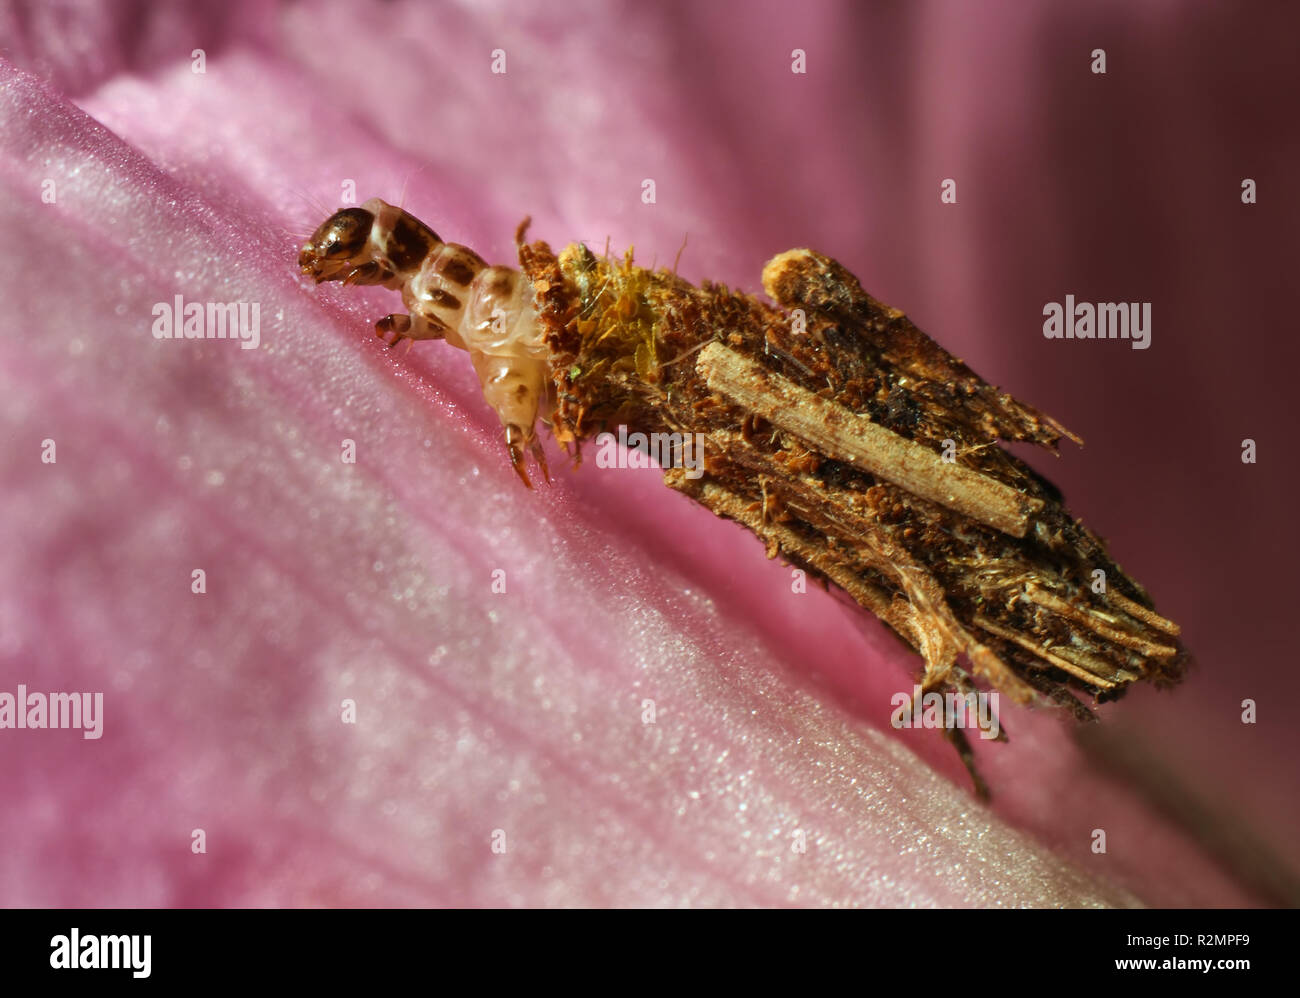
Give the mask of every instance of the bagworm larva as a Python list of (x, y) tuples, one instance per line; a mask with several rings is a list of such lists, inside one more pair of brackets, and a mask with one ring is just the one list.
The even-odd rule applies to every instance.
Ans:
[[(972, 692), (975, 678), (1020, 702), (1049, 698), (1084, 719), (1092, 715), (1072, 691), (1112, 699), (1140, 679), (1167, 686), (1181, 680), (1188, 659), (1176, 624), (1157, 614), (1147, 593), (1111, 559), (1101, 541), (1068, 513), (1057, 488), (998, 445), (996, 440), (1029, 441), (1054, 450), (1068, 429), (987, 383), (895, 310), (872, 299), (840, 263), (804, 248), (780, 254), (764, 267), (762, 286), (776, 305), (708, 283), (696, 288), (672, 273), (596, 256), (583, 244), (570, 245), (557, 257), (544, 242), (523, 244), (524, 223), (517, 234), (520, 268), (490, 267), (469, 248), (446, 243), (411, 214), (375, 199), (332, 215), (300, 250), (299, 266), (316, 280), (382, 285), (401, 292), (410, 314), (384, 316), (375, 329), (386, 340), (441, 338), (470, 353), (487, 401), (500, 417), (511, 462), (526, 485), (525, 447), (546, 470), (533, 425), (548, 411), (554, 436), (578, 461), (580, 441), (618, 424), (643, 434), (676, 434), (704, 441), (703, 476), (665, 468), (665, 483), (759, 535), (769, 551), (839, 587), (887, 624), (924, 658), (924, 690)], [(969, 747), (959, 729), (946, 732), (970, 763)]]
[(331, 216), (300, 250), (300, 270), (319, 282), (339, 280), (346, 284), (378, 284), (400, 292), (409, 314), (390, 314), (376, 322), (376, 333), (392, 346), (401, 340), (442, 339), (469, 352), (487, 402), (495, 409), (504, 428), (506, 444), (514, 467), (526, 485), (532, 486), (523, 465), (525, 446), (530, 449), (546, 475), (545, 457), (534, 427), (549, 381), (548, 352), (532, 301), (532, 284), (516, 269), (489, 265), (470, 248), (442, 242), (435, 232), (408, 212), (375, 198), (358, 207), (343, 209)]

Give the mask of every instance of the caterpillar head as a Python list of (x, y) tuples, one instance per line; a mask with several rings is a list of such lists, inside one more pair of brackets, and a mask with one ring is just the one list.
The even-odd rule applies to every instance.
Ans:
[(365, 208), (353, 207), (343, 209), (330, 216), (301, 248), (298, 259), (298, 264), (302, 273), (311, 277), (317, 282), (344, 280), (353, 272), (370, 262), (370, 235), (376, 216)]

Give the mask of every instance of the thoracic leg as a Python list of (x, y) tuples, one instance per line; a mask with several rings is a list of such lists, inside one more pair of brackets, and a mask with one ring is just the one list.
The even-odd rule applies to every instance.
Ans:
[(436, 320), (430, 320), (419, 314), (410, 315), (404, 314), (390, 314), (377, 321), (375, 326), (376, 334), (391, 348), (404, 339), (410, 340), (441, 339), (445, 335), (446, 327)]
[(540, 403), (545, 396), (545, 363), (525, 357), (513, 356), (509, 357), (491, 356), (473, 350), (471, 357), (480, 380), (485, 401), (496, 411), (505, 431), (505, 441), (514, 469), (526, 486), (533, 487), (524, 467), (524, 448), (530, 450), (549, 483), (549, 475), (540, 441), (536, 436), (534, 428)]
[(383, 269), (376, 261), (370, 261), (357, 267), (348, 274), (343, 280), (344, 285), (371, 285), (384, 284), (394, 278), (393, 272)]

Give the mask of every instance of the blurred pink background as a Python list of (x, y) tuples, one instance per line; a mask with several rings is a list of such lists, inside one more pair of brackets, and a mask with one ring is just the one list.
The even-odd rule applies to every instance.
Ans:
[[(582, 5), (361, 3), (160, 5), (71, 3), (0, 5), (0, 285), (6, 307), (0, 349), (0, 689), (104, 690), (105, 736), (0, 730), (0, 903), (8, 905), (529, 905), (1010, 904), (1293, 905), (1300, 902), (1300, 737), (1287, 712), (1297, 540), (1288, 371), (1298, 366), (1289, 278), (1299, 226), (1296, 13), (1281, 5), (995, 3)], [(556, 486), (533, 494), (517, 488), (465, 358), (438, 343), (387, 354), (370, 334), (390, 295), (300, 285), (293, 266), (296, 243), (338, 205), (342, 182), (410, 208), (444, 236), (507, 263), (520, 216), (556, 248), (578, 238), (669, 266), (686, 237), (679, 272), (754, 292), (770, 255), (803, 244), (833, 256), (987, 379), (1057, 417), (1087, 442), (1028, 456), (1183, 631), (1198, 664), (1177, 692), (1135, 691), (1082, 738), (1054, 717), (1006, 707), (1010, 744), (976, 748), (995, 801), (977, 805), (952, 752), (933, 734), (889, 730), (888, 704), (919, 666), (875, 621), (826, 593), (791, 594), (789, 570), (750, 536), (662, 488), (655, 472), (569, 472), (548, 440)], [(261, 348), (153, 340), (150, 306), (173, 298), (261, 301)], [(1041, 308), (1063, 298), (1152, 302), (1153, 346), (1045, 340)], [(341, 439), (358, 441), (358, 465), (338, 462)], [(342, 699), (358, 701), (358, 725), (339, 723)], [(508, 571), (508, 594), (490, 593), (492, 569)], [(207, 595), (190, 593), (192, 568), (207, 571)], [(44, 438), (58, 441), (58, 464), (39, 462)], [(939, 202), (944, 178), (957, 180), (958, 204)], [(1241, 203), (1242, 179), (1257, 181), (1258, 204)], [(1258, 464), (1241, 463), (1242, 439), (1257, 441)], [(1258, 724), (1240, 723), (1245, 698), (1258, 702)], [(792, 49), (806, 51), (807, 74), (791, 73)], [(642, 179), (656, 180), (656, 204), (641, 203)], [(190, 851), (194, 828), (207, 832), (207, 854)]]

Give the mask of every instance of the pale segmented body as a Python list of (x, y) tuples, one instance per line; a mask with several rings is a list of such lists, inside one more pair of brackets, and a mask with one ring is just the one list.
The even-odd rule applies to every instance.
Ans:
[(547, 350), (534, 310), (532, 285), (519, 270), (489, 265), (470, 248), (442, 241), (435, 232), (408, 212), (374, 197), (358, 208), (343, 209), (327, 219), (300, 250), (299, 268), (318, 282), (338, 280), (346, 284), (378, 284), (400, 292), (409, 314), (390, 314), (376, 322), (376, 331), (391, 347), (403, 339), (442, 339), (469, 352), (486, 400), (499, 415), (512, 463), (525, 484), (531, 485), (523, 464), (524, 448), (528, 446), (546, 475), (545, 457), (534, 430), (536, 418), (547, 397)]

